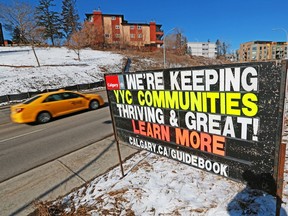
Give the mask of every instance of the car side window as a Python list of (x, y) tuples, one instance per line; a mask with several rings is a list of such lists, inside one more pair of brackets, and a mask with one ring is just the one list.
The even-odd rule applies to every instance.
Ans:
[(72, 99), (81, 97), (81, 96), (75, 93), (70, 92), (66, 92), (61, 95), (63, 95), (63, 99), (65, 100), (68, 99)]
[(49, 102), (58, 101), (62, 100), (62, 98), (60, 94), (52, 94), (54, 95), (50, 95), (42, 102)]
[(29, 104), (34, 101), (41, 97), (42, 96), (37, 95), (33, 97), (28, 99), (27, 100), (22, 103), (24, 104)]

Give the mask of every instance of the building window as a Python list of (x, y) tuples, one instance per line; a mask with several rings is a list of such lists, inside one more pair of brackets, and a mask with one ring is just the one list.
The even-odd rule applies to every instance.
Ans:
[(115, 29), (120, 29), (120, 26), (119, 25), (115, 25)]
[(130, 34), (130, 38), (135, 38), (135, 34)]
[(142, 26), (137, 26), (137, 29), (140, 30), (142, 29)]
[(110, 38), (110, 35), (109, 34), (105, 34), (105, 38)]
[(120, 38), (120, 34), (115, 34), (116, 39), (117, 38)]
[(134, 30), (134, 26), (130, 26), (130, 29), (133, 30)]
[(114, 16), (111, 17), (112, 20), (116, 20), (116, 17)]
[(138, 34), (138, 38), (142, 38), (142, 34)]
[(90, 22), (93, 22), (94, 18), (93, 20), (93, 16), (91, 16), (87, 19), (89, 23)]

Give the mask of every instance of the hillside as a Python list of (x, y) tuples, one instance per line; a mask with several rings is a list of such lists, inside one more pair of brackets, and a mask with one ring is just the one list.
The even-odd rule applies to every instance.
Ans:
[(124, 56), (115, 53), (86, 49), (81, 51), (81, 62), (76, 59), (77, 55), (71, 50), (64, 48), (48, 48), (40, 47), (35, 49), (41, 66), (37, 67), (37, 62), (33, 53), (31, 47), (0, 47), (0, 95), (16, 94), (26, 92), (42, 91), (48, 89), (55, 89), (78, 84), (83, 84), (96, 82), (103, 79), (104, 72), (118, 72), (122, 70)]
[[(163, 51), (161, 50), (153, 52), (142, 52), (130, 50), (131, 51), (126, 51), (116, 52), (126, 57), (131, 59), (131, 66), (130, 71), (148, 70), (159, 69), (163, 68), (163, 61), (164, 63), (163, 55)], [(228, 64), (232, 62), (224, 59), (214, 59), (198, 56), (182, 55), (178, 55), (170, 51), (166, 51), (166, 60), (167, 68), (183, 67), (196, 66), (211, 65), (224, 64)]]
[[(48, 89), (55, 89), (80, 84), (84, 84), (96, 82), (103, 79), (104, 73), (114, 73), (122, 71), (128, 58), (132, 60), (130, 72), (137, 71), (158, 69), (163, 68), (163, 53), (159, 51), (150, 53), (146, 52), (127, 51), (127, 50), (119, 52), (91, 50), (87, 49), (81, 51), (81, 61), (76, 60), (77, 56), (74, 51), (66, 48), (53, 48), (37, 47), (36, 51), (41, 67), (37, 67), (37, 62), (33, 53), (31, 47), (0, 47), (0, 95), (19, 94), (19, 93), (41, 91)], [(179, 56), (166, 52), (166, 61), (168, 67), (178, 67), (202, 65), (220, 64), (227, 62), (213, 59), (209, 59), (201, 57)]]

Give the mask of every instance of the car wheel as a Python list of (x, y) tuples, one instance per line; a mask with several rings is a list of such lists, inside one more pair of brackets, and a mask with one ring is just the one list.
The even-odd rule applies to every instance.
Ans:
[(96, 100), (92, 100), (89, 105), (89, 107), (91, 110), (95, 110), (99, 108), (99, 106), (100, 106), (98, 101)]
[(37, 119), (37, 123), (43, 124), (49, 122), (51, 119), (51, 114), (48, 112), (42, 112), (38, 114)]

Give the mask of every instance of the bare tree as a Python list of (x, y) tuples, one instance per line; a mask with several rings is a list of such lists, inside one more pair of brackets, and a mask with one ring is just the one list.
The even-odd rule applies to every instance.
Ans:
[(187, 53), (187, 39), (183, 33), (179, 28), (175, 28), (172, 33), (166, 36), (165, 37), (165, 43), (166, 49), (171, 50), (172, 50), (178, 55), (183, 55)]
[(187, 52), (187, 38), (184, 36), (183, 31), (177, 28), (175, 29), (176, 33), (175, 50), (177, 55), (185, 55)]
[(0, 18), (4, 23), (4, 27), (12, 36), (14, 29), (18, 29), (20, 36), (20, 37), (25, 38), (25, 35), (27, 35), (27, 27), (30, 27), (32, 22), (34, 22), (34, 11), (31, 5), (25, 2), (17, 1), (18, 0), (14, 0), (9, 4), (0, 3)]
[(222, 54), (222, 47), (221, 49), (222, 45), (222, 43), (218, 38), (216, 42), (217, 56), (221, 56)]
[(28, 43), (32, 45), (32, 49), (36, 59), (38, 66), (40, 66), (40, 64), (34, 48), (34, 44), (37, 42), (41, 42), (41, 29), (37, 26), (34, 14), (35, 12), (33, 8), (29, 3), (15, 0), (13, 0), (10, 4), (6, 4), (0, 3), (0, 19), (4, 24), (4, 28), (12, 35), (14, 32), (16, 28), (19, 33), (19, 37), (20, 37), (22, 41), (26, 41)]
[(103, 34), (101, 34), (97, 28), (91, 23), (87, 22), (84, 22), (83, 27), (81, 30), (85, 36), (84, 36), (86, 40), (85, 42), (87, 47), (96, 48), (100, 46), (103, 46)]
[(68, 42), (68, 48), (73, 50), (76, 54), (77, 55), (77, 59), (80, 61), (81, 60), (80, 57), (80, 50), (85, 47), (85, 35), (80, 31), (76, 32), (75, 32), (71, 34)]
[(217, 56), (220, 57), (218, 56), (223, 56), (225, 57), (230, 46), (230, 44), (223, 42), (218, 39), (217, 39), (216, 43), (217, 49)]
[(77, 55), (77, 58), (80, 62), (80, 53), (81, 49), (88, 47), (92, 47), (92, 48), (96, 47), (98, 42), (97, 39), (97, 31), (94, 25), (88, 22), (84, 22), (82, 29), (80, 31), (76, 31), (72, 33), (68, 41), (68, 45), (67, 43), (68, 48), (73, 50)]
[(230, 46), (228, 43), (223, 42), (222, 46), (223, 48), (223, 53), (225, 57), (227, 53)]
[(40, 67), (40, 63), (35, 50), (35, 44), (38, 43), (42, 44), (44, 41), (43, 42), (44, 34), (44, 29), (41, 27), (35, 26), (30, 28), (32, 29), (29, 35), (28, 36), (28, 40), (31, 41), (31, 46), (35, 57), (38, 65), (38, 67)]

